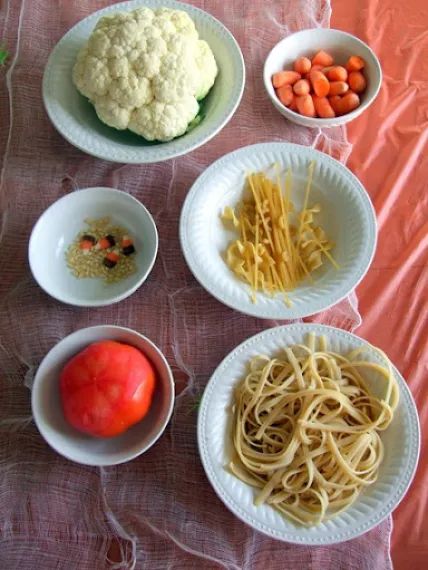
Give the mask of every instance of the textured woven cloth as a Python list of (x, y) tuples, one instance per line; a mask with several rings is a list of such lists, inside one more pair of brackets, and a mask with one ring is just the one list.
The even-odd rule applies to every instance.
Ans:
[[(185, 264), (178, 242), (178, 218), (186, 193), (199, 174), (216, 158), (241, 146), (262, 141), (288, 141), (315, 146), (345, 162), (351, 149), (341, 128), (324, 133), (295, 126), (282, 119), (265, 96), (261, 78), (262, 64), (271, 46), (283, 36), (300, 28), (329, 25), (330, 3), (324, 0), (261, 0), (197, 1), (191, 2), (213, 14), (233, 32), (243, 51), (248, 73), (243, 102), (227, 127), (210, 143), (187, 156), (166, 163), (140, 166), (111, 164), (85, 155), (71, 146), (51, 127), (41, 102), (42, 73), (50, 50), (65, 32), (80, 19), (110, 2), (83, 0), (5, 0), (0, 11), (0, 36), (11, 50), (11, 60), (0, 72), (1, 239), (0, 264), (0, 568), (9, 570), (62, 569), (96, 570), (105, 568), (142, 569), (243, 569), (386, 570), (392, 568), (389, 555), (390, 519), (357, 540), (330, 547), (300, 547), (269, 539), (240, 522), (224, 507), (208, 483), (199, 460), (196, 442), (196, 403), (217, 363), (243, 339), (277, 323), (244, 316), (220, 304), (197, 284)], [(177, 393), (174, 415), (163, 437), (149, 452), (129, 463), (116, 467), (97, 469), (74, 464), (57, 455), (43, 441), (31, 419), (30, 390), (34, 370), (48, 350), (63, 337), (80, 328), (105, 323), (124, 325), (144, 333), (163, 350), (174, 371)], [(142, 201), (156, 218), (160, 237), (159, 255), (151, 276), (137, 293), (115, 306), (97, 309), (76, 309), (51, 300), (32, 280), (26, 258), (29, 233), (39, 214), (55, 200), (74, 189), (100, 185), (123, 189)], [(315, 318), (353, 331), (360, 323), (355, 295)]]

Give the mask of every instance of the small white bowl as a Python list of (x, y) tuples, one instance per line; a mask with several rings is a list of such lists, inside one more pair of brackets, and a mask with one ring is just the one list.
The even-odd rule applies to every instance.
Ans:
[[(78, 306), (104, 306), (120, 301), (135, 292), (147, 278), (154, 264), (158, 248), (158, 235), (155, 223), (151, 215), (141, 202), (124, 192), (110, 188), (98, 187), (75, 191), (58, 200), (45, 211), (34, 226), (29, 243), (29, 262), (32, 273), (38, 284), (52, 297), (67, 304)], [(116, 283), (105, 284), (103, 280), (89, 278), (79, 279), (73, 276), (66, 264), (66, 251), (79, 232), (85, 229), (84, 219), (110, 217), (112, 222), (127, 229), (134, 240), (136, 249), (135, 260), (137, 267), (136, 273)]]
[[(269, 54), (265, 62), (263, 76), (265, 88), (274, 106), (281, 114), (294, 123), (308, 127), (332, 127), (346, 124), (360, 115), (369, 107), (376, 97), (380, 89), (382, 81), (382, 73), (379, 60), (369, 46), (353, 35), (339, 30), (323, 28), (316, 28), (299, 31), (288, 36), (275, 45)], [(367, 82), (367, 87), (361, 98), (361, 104), (357, 109), (345, 115), (329, 119), (305, 117), (285, 107), (278, 98), (272, 84), (272, 74), (285, 69), (293, 69), (293, 64), (296, 59), (303, 56), (311, 57), (321, 49), (331, 53), (337, 65), (344, 65), (350, 55), (359, 55), (366, 61), (364, 72)]]
[[(131, 460), (148, 450), (158, 439), (164, 431), (173, 411), (174, 399), (174, 382), (171, 370), (161, 351), (146, 337), (133, 330), (117, 326), (103, 325), (79, 330), (66, 337), (53, 347), (43, 360), (37, 371), (32, 390), (32, 411), (35, 422), (42, 436), (51, 447), (60, 454), (75, 462), (87, 465), (98, 466), (116, 465)], [(132, 345), (143, 352), (153, 365), (157, 373), (157, 382), (153, 402), (147, 416), (120, 436), (104, 439), (92, 437), (79, 432), (67, 423), (63, 414), (60, 400), (59, 383), (60, 372), (68, 360), (91, 343), (106, 339), (114, 340)]]

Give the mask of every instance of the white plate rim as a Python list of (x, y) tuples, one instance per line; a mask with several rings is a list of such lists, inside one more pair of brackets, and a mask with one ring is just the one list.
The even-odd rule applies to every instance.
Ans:
[[(311, 147), (287, 142), (264, 142), (242, 147), (219, 158), (203, 171), (193, 184), (187, 195), (181, 211), (179, 226), (179, 234), (182, 251), (187, 264), (193, 275), (202, 287), (221, 303), (244, 314), (264, 319), (293, 320), (308, 317), (328, 309), (347, 297), (351, 291), (355, 289), (365, 276), (371, 264), (375, 254), (377, 245), (377, 223), (375, 210), (369, 195), (360, 181), (346, 166), (328, 155)], [(368, 215), (368, 226), (370, 232), (367, 239), (364, 262), (359, 269), (357, 277), (346, 291), (336, 297), (331, 301), (323, 304), (319, 303), (316, 309), (307, 310), (284, 307), (275, 312), (266, 310), (261, 304), (253, 304), (248, 302), (245, 306), (237, 306), (226, 298), (224, 294), (211, 285), (210, 279), (205, 276), (200, 270), (196, 258), (193, 254), (192, 243), (188, 236), (189, 218), (192, 207), (192, 203), (198, 193), (203, 192), (205, 181), (210, 177), (212, 173), (237, 157), (241, 154), (262, 152), (276, 149), (286, 152), (306, 153), (308, 158), (329, 163), (335, 168), (341, 170), (343, 175), (347, 177), (358, 192)]]
[[(187, 154), (207, 143), (219, 133), (228, 123), (236, 111), (242, 99), (246, 78), (245, 63), (241, 49), (236, 39), (227, 27), (219, 20), (206, 11), (189, 4), (175, 0), (150, 0), (160, 7), (167, 7), (182, 10), (191, 14), (197, 14), (211, 22), (227, 39), (233, 49), (233, 56), (240, 72), (240, 81), (235, 84), (234, 96), (230, 100), (229, 105), (222, 118), (214, 127), (209, 130), (207, 135), (203, 134), (196, 139), (192, 144), (186, 144), (184, 136), (175, 140), (180, 142), (178, 150), (174, 150), (177, 144), (170, 150), (161, 144), (153, 147), (147, 147), (135, 148), (131, 154), (114, 143), (114, 148), (109, 152), (98, 151), (90, 145), (83, 144), (78, 138), (70, 135), (62, 118), (58, 116), (55, 107), (52, 103), (49, 86), (50, 76), (54, 71), (57, 64), (58, 55), (64, 43), (71, 39), (79, 28), (93, 23), (101, 17), (111, 12), (123, 10), (130, 10), (147, 5), (147, 0), (130, 0), (111, 5), (96, 11), (79, 21), (61, 37), (50, 52), (43, 74), (42, 85), (42, 97), (44, 106), (52, 125), (67, 142), (82, 151), (94, 157), (112, 162), (131, 164), (146, 164), (165, 161)], [(146, 154), (148, 148), (158, 150), (151, 152), (149, 157)]]
[(419, 419), (416, 405), (409, 387), (398, 369), (392, 364), (393, 370), (399, 384), (400, 397), (405, 403), (411, 420), (409, 424), (411, 433), (410, 439), (412, 446), (411, 462), (408, 466), (401, 486), (397, 486), (394, 496), (379, 514), (353, 532), (338, 531), (333, 539), (324, 539), (314, 538), (310, 540), (306, 537), (302, 539), (297, 539), (286, 532), (279, 532), (258, 521), (245, 513), (235, 501), (224, 495), (210, 460), (207, 448), (206, 435), (204, 428), (205, 417), (209, 406), (211, 395), (215, 389), (221, 388), (221, 380), (223, 369), (227, 368), (229, 362), (246, 349), (255, 343), (264, 340), (267, 336), (285, 334), (289, 331), (313, 332), (326, 335), (332, 334), (351, 338), (361, 344), (369, 345), (368, 341), (348, 331), (327, 325), (312, 323), (294, 323), (270, 328), (250, 337), (238, 345), (222, 360), (213, 373), (205, 387), (199, 408), (197, 422), (197, 439), (200, 458), (206, 475), (214, 491), (226, 507), (239, 519), (254, 529), (272, 538), (285, 542), (310, 546), (335, 544), (355, 538), (364, 534), (382, 522), (399, 504), (406, 494), (412, 482), (416, 472), (420, 453), (421, 435)]
[[(32, 228), (28, 245), (28, 261), (31, 273), (35, 281), (42, 290), (51, 297), (60, 302), (71, 306), (82, 307), (100, 307), (109, 306), (117, 303), (127, 298), (137, 291), (150, 275), (157, 258), (159, 243), (159, 237), (156, 224), (152, 215), (143, 203), (129, 193), (114, 188), (98, 186), (87, 188), (79, 189), (63, 196), (54, 202), (47, 208), (41, 214)], [(143, 209), (149, 219), (155, 240), (155, 249), (153, 257), (145, 272), (141, 274), (140, 279), (131, 287), (126, 290), (122, 293), (113, 297), (108, 300), (94, 300), (90, 302), (82, 301), (75, 299), (72, 302), (61, 296), (45, 289), (40, 283), (36, 275), (33, 264), (33, 258), (31, 253), (34, 248), (34, 242), (35, 236), (40, 226), (49, 212), (60, 203), (65, 203), (72, 195), (89, 193), (95, 190), (99, 190), (106, 191), (120, 195), (122, 199), (126, 199), (135, 202), (135, 206)]]

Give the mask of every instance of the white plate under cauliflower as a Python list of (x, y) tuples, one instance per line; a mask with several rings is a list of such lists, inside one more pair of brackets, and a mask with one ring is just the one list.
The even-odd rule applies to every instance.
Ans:
[(149, 140), (167, 141), (184, 134), (199, 112), (199, 101), (205, 97), (213, 85), (218, 71), (214, 56), (209, 46), (204, 40), (200, 40), (193, 21), (186, 12), (164, 8), (155, 10), (142, 8), (129, 12), (118, 12), (100, 19), (87, 42), (80, 51), (73, 69), (73, 81), (79, 91), (91, 101), (101, 121), (119, 130), (129, 129)]

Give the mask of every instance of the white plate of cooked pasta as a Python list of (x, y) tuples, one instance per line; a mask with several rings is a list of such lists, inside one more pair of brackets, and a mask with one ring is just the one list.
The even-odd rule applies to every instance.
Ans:
[(221, 362), (208, 383), (201, 402), (198, 419), (198, 442), (201, 459), (209, 480), (220, 499), (239, 518), (260, 532), (283, 541), (311, 545), (333, 544), (354, 538), (373, 528), (392, 512), (404, 496), (413, 478), (419, 457), (420, 433), (417, 411), (411, 394), (404, 379), (383, 352), (353, 334), (328, 326), (309, 323), (287, 325), (267, 330), (243, 342)]
[(374, 255), (377, 234), (375, 213), (368, 194), (355, 176), (342, 164), (325, 154), (307, 147), (286, 143), (264, 143), (242, 148), (226, 155), (214, 163), (197, 179), (186, 198), (181, 215), (180, 234), (182, 249), (189, 267), (202, 286), (223, 303), (246, 314), (269, 319), (297, 319), (325, 310), (348, 295), (364, 276)]

